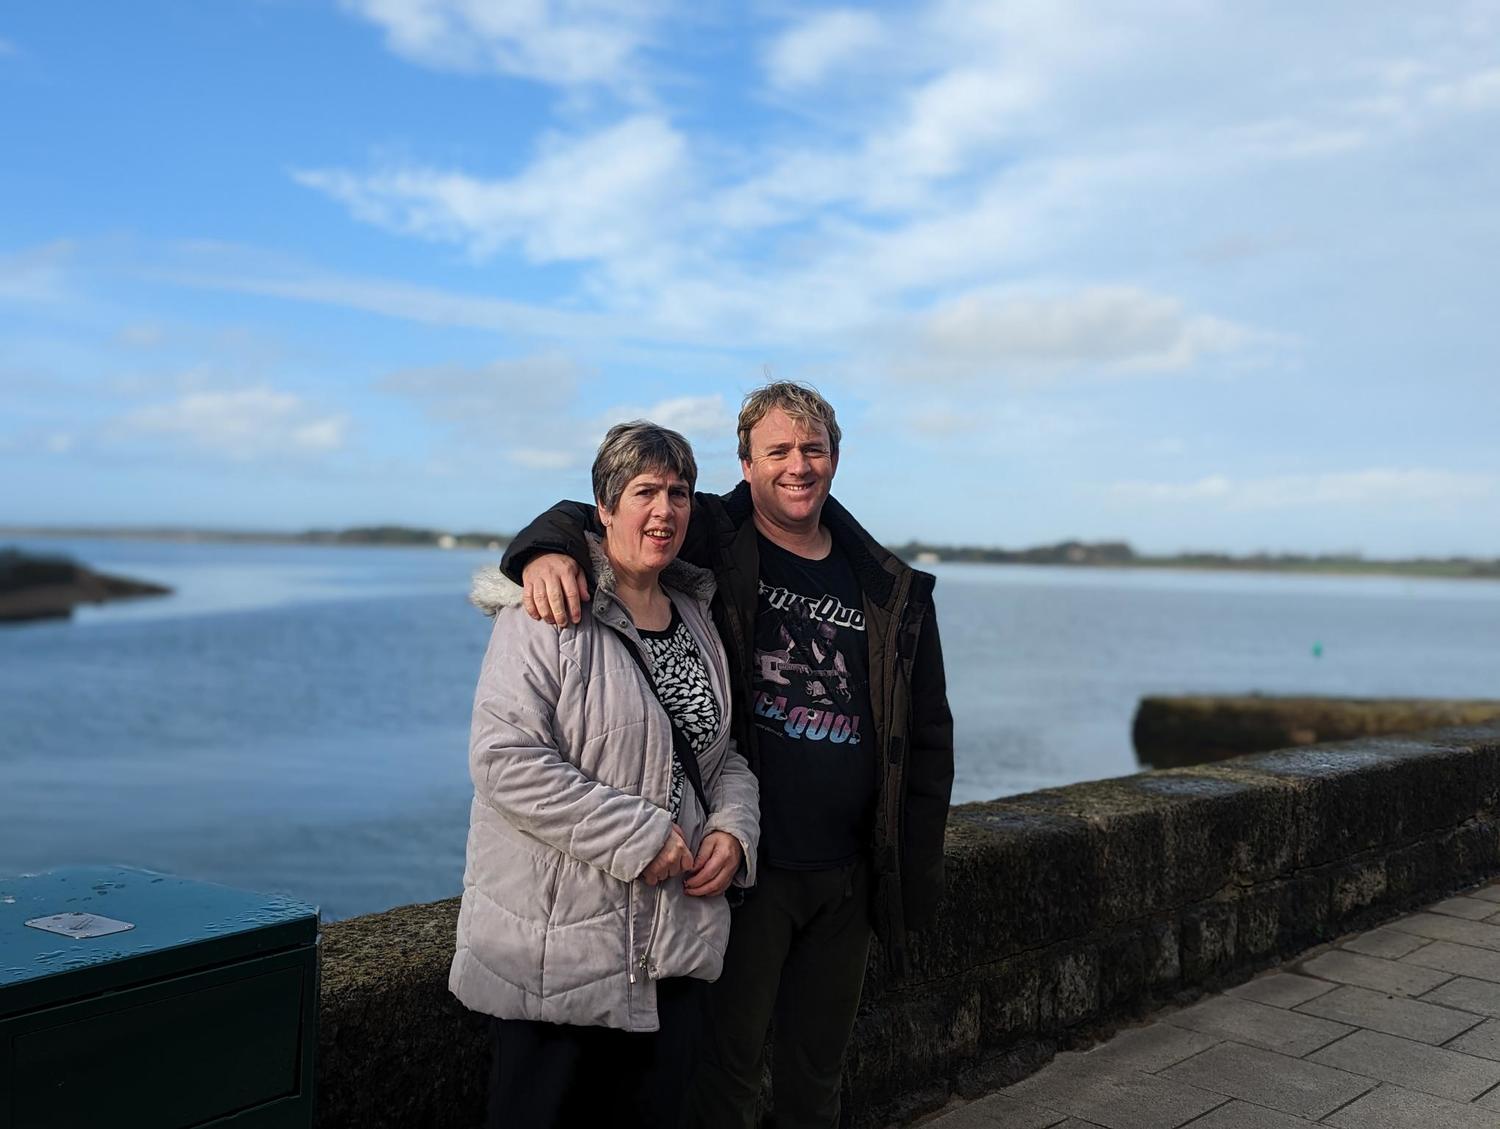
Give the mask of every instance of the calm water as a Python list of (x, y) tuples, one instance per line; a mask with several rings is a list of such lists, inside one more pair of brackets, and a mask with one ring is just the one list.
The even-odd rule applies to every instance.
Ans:
[[(0, 875), (86, 861), (130, 864), (306, 898), (333, 918), (454, 894), (460, 888), (469, 791), (465, 757), (469, 706), (489, 622), (465, 603), (469, 573), (494, 557), (484, 552), (35, 540), (23, 547), (72, 555), (98, 568), (171, 584), (176, 596), (81, 610), (75, 621), (0, 628)], [(1412, 696), (1500, 696), (1500, 583), (941, 565), (938, 598), (957, 733), (957, 800), (970, 800), (1135, 771), (1128, 727), (1139, 696), (1156, 692), (1265, 692)]]

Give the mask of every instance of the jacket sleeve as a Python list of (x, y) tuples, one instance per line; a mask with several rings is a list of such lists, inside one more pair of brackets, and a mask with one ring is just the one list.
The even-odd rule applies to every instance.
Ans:
[(708, 790), (712, 811), (707, 821), (706, 831), (726, 831), (740, 842), (743, 854), (743, 864), (732, 883), (737, 886), (750, 887), (756, 883), (759, 830), (759, 797), (758, 782), (743, 755), (739, 753), (737, 743), (731, 738), (720, 774)]
[(477, 798), (498, 812), (508, 823), (570, 856), (628, 882), (638, 877), (667, 841), (672, 822), (669, 812), (641, 797), (615, 789), (586, 775), (558, 752), (554, 731), (555, 711), (570, 681), (581, 677), (575, 667), (561, 655), (560, 642), (564, 632), (529, 619), (519, 608), (511, 607), (497, 614), (477, 687), (471, 728), (470, 767)]
[(527, 563), (536, 556), (551, 552), (559, 552), (570, 556), (592, 580), (592, 571), (586, 533), (591, 532), (599, 533), (596, 508), (588, 503), (562, 500), (533, 520), (510, 541), (502, 558), (501, 571), (516, 584), (522, 583), (522, 573)]
[(907, 791), (903, 838), (903, 878), (904, 914), (908, 928), (923, 929), (932, 923), (944, 888), (944, 840), (954, 773), (952, 716), (947, 699), (944, 666), (935, 612), (930, 606), (918, 639), (912, 678), (912, 738), (907, 774)]

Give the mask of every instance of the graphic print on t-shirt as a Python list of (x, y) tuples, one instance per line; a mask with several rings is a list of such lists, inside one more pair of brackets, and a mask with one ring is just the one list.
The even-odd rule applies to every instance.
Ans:
[[(759, 580), (759, 601), (768, 614), (760, 615), (754, 677), (756, 725), (791, 739), (856, 744), (860, 742), (860, 711), (856, 704), (868, 692), (862, 676), (865, 625), (863, 613), (842, 603), (836, 595), (805, 596)], [(850, 651), (855, 647), (860, 649), (851, 668)]]
[(847, 556), (837, 549), (819, 561), (799, 557), (761, 537), (750, 710), (757, 739), (762, 858), (773, 866), (817, 870), (849, 863), (868, 845), (873, 819), (877, 778), (870, 704), (868, 643), (862, 592)]

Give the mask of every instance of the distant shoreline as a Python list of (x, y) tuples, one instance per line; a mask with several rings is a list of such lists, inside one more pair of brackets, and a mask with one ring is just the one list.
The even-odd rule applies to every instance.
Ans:
[(508, 534), (474, 531), (459, 533), (400, 526), (358, 527), (341, 530), (312, 530), (297, 532), (204, 529), (175, 527), (66, 527), (0, 526), (0, 539), (26, 537), (54, 539), (84, 539), (203, 543), (394, 547), (503, 549), (510, 539)]
[[(916, 564), (955, 563), (1030, 565), (1124, 569), (1168, 569), (1204, 571), (1457, 579), (1500, 579), (1500, 558), (1447, 557), (1382, 560), (1349, 555), (1267, 554), (1235, 555), (1211, 552), (1190, 552), (1171, 555), (1138, 554), (1127, 542), (1067, 542), (1018, 550), (912, 542), (888, 546), (897, 555)], [(389, 525), (294, 532), (201, 529), (177, 527), (64, 527), (0, 526), (0, 538), (103, 539), (210, 543), (502, 550), (508, 543), (511, 535), (492, 531), (450, 531)]]

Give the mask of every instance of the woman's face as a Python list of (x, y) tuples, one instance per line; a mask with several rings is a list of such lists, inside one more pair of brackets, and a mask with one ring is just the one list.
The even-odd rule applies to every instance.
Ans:
[(682, 544), (690, 516), (691, 502), (689, 485), (673, 471), (653, 470), (634, 476), (626, 485), (613, 512), (599, 507), (600, 517), (605, 526), (606, 549), (615, 570), (630, 576), (658, 573), (675, 558)]

